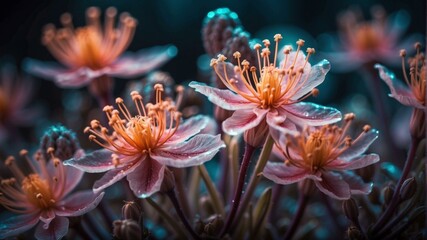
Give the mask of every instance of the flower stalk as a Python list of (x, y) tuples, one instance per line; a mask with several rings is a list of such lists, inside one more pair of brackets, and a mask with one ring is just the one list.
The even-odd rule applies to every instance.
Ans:
[(312, 185), (311, 180), (307, 180), (302, 184), (302, 188), (303, 188), (299, 197), (298, 204), (298, 208), (291, 223), (291, 224), (285, 234), (284, 240), (291, 240), (296, 231), (301, 221), (307, 205), (309, 198), (309, 197), (308, 193), (311, 185)]

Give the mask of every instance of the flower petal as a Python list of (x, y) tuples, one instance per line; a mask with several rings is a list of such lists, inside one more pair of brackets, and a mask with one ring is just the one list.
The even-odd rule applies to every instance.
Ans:
[(275, 111), (271, 111), (267, 113), (266, 117), (266, 121), (270, 128), (270, 132), (275, 140), (286, 134), (296, 134), (297, 130), (295, 124), (290, 121), (286, 119), (286, 115), (280, 115)]
[(311, 179), (319, 181), (321, 179), (314, 175), (310, 174), (310, 172), (303, 168), (299, 168), (292, 165), (288, 166), (282, 162), (268, 162), (264, 169), (262, 174), (267, 178), (278, 184), (290, 184), (301, 181), (307, 178), (311, 178)]
[(115, 168), (111, 158), (112, 152), (108, 150), (104, 149), (100, 149), (102, 150), (97, 150), (80, 158), (73, 158), (66, 161), (64, 161), (64, 165), (72, 166), (86, 172), (95, 173), (100, 172), (104, 172)]
[(279, 115), (283, 110), (287, 112), (286, 116), (296, 124), (302, 126), (306, 125), (313, 126), (319, 126), (334, 123), (341, 120), (341, 113), (337, 109), (323, 106), (312, 103), (302, 102), (298, 102), (300, 103), (295, 103), (290, 105), (286, 105), (279, 109)]
[(68, 218), (64, 217), (57, 217), (50, 223), (48, 229), (44, 228), (44, 224), (40, 223), (38, 225), (35, 232), (35, 238), (41, 240), (39, 239), (46, 240), (55, 240), (60, 239), (66, 235), (68, 231), (69, 226), (69, 222)]
[(56, 216), (79, 216), (84, 214), (90, 211), (96, 207), (102, 199), (104, 195), (104, 192), (97, 194), (93, 193), (93, 191), (88, 190), (84, 191), (77, 192), (71, 195), (62, 201), (59, 205), (61, 205), (55, 210)]
[(14, 236), (19, 234), (25, 232), (35, 226), (39, 221), (39, 213), (28, 214), (16, 215), (12, 215), (12, 214), (8, 212), (4, 212), (0, 217), (0, 239), (2, 239)]
[(184, 141), (189, 138), (197, 134), (198, 133), (208, 125), (210, 121), (210, 117), (199, 115), (197, 115), (185, 120), (182, 124), (180, 124), (177, 130), (174, 134), (167, 142), (168, 144), (172, 144)]
[(255, 109), (244, 109), (235, 111), (232, 116), (225, 120), (222, 124), (223, 131), (230, 135), (237, 135), (243, 133), (243, 132), (259, 125), (269, 111), (268, 109), (253, 108)]
[(135, 77), (144, 74), (161, 66), (172, 58), (176, 56), (177, 52), (177, 48), (172, 45), (168, 45), (164, 46), (158, 46), (146, 49), (142, 49), (136, 53), (126, 53), (123, 55), (112, 64), (111, 63), (110, 68), (107, 72), (108, 75), (127, 78), (130, 77)]
[(141, 198), (145, 198), (149, 197), (153, 194), (160, 190), (164, 175), (165, 166), (161, 164), (155, 160), (148, 158), (145, 161), (141, 162), (137, 168), (131, 173), (127, 176), (127, 180), (129, 181), (129, 185), (132, 190), (137, 197)]
[[(314, 88), (320, 84), (324, 81), (326, 75), (330, 69), (330, 64), (328, 60), (325, 59), (313, 66), (312, 66), (310, 71), (308, 74), (304, 74), (302, 78), (301, 83), (295, 87), (300, 89), (290, 98), (293, 100), (297, 100), (302, 97), (308, 93)], [(301, 84), (303, 84), (302, 88)]]
[(396, 79), (395, 75), (393, 73), (383, 66), (379, 64), (375, 64), (375, 68), (379, 70), (379, 74), (381, 79), (387, 84), (390, 89), (391, 93), (389, 95), (394, 98), (402, 104), (404, 105), (422, 109), (424, 107), (415, 97), (411, 90), (405, 85), (400, 81)]
[(319, 189), (321, 191), (325, 194), (331, 197), (340, 200), (350, 199), (351, 195), (349, 184), (345, 182), (343, 178), (340, 174), (327, 171), (323, 171), (321, 176), (322, 180), (320, 181), (315, 181), (315, 184)]
[(368, 155), (362, 155), (358, 157), (348, 160), (344, 160), (339, 158), (333, 161), (325, 167), (325, 169), (342, 170), (352, 170), (362, 168), (368, 166), (377, 162), (380, 160), (379, 156), (376, 154), (370, 154)]
[(130, 163), (128, 164), (123, 167), (114, 168), (110, 170), (101, 177), (102, 178), (98, 180), (94, 183), (93, 190), (96, 194), (97, 193), (110, 186), (123, 178), (133, 171), (145, 160), (146, 156), (144, 155), (141, 159), (137, 160), (134, 161), (134, 163)]
[[(246, 87), (249, 86), (245, 84), (245, 78), (242, 74), (242, 72), (239, 73), (235, 71), (235, 66), (229, 62), (219, 61), (216, 64), (216, 72), (218, 76), (219, 77), (228, 84), (224, 84), (228, 87), (228, 88), (234, 92), (235, 88), (239, 91), (249, 94), (251, 94), (250, 90)], [(231, 85), (227, 83), (229, 83), (229, 82), (233, 84)]]
[(360, 176), (357, 175), (351, 171), (341, 171), (340, 173), (342, 176), (345, 182), (347, 182), (350, 188), (351, 194), (368, 194), (371, 192), (373, 184), (372, 182), (368, 183), (365, 183)]
[(193, 166), (202, 164), (207, 161), (212, 159), (215, 154), (220, 150), (218, 149), (225, 147), (225, 143), (221, 140), (221, 136), (219, 135), (214, 136), (205, 134), (200, 134), (187, 141), (170, 145), (169, 144), (164, 147), (155, 150), (149, 155), (154, 159), (160, 163), (169, 166), (180, 168)]
[(46, 229), (48, 225), (49, 227), (50, 222), (55, 218), (55, 213), (52, 209), (48, 209), (43, 211), (42, 211), (39, 218), (41, 221), (45, 223)]
[(364, 153), (369, 147), (378, 137), (379, 132), (375, 129), (371, 129), (370, 131), (362, 133), (357, 139), (352, 142), (351, 146), (344, 151), (339, 157), (341, 159), (348, 160)]
[(208, 100), (222, 108), (227, 110), (250, 109), (254, 108), (255, 104), (251, 102), (239, 95), (229, 90), (223, 90), (208, 86), (206, 84), (193, 81), (188, 85), (193, 88), (198, 92), (208, 97)]

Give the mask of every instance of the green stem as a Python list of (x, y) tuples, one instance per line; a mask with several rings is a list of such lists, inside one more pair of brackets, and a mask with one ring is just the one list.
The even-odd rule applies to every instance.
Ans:
[(214, 185), (212, 180), (209, 175), (204, 165), (197, 166), (201, 176), (204, 181), (211, 198), (215, 212), (222, 215), (223, 216), (225, 216), (225, 212), (223, 204), (217, 190)]
[(260, 175), (262, 172), (268, 160), (274, 145), (274, 139), (269, 135), (265, 143), (252, 175), (248, 185), (245, 191), (245, 196), (244, 194), (243, 199), (240, 205), (240, 207), (236, 215), (236, 219), (240, 219), (245, 210), (249, 203), (257, 185), (261, 179)]

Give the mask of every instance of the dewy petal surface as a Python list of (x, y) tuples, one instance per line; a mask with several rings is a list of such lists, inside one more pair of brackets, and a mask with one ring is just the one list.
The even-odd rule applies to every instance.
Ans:
[(389, 86), (390, 90), (391, 91), (390, 96), (394, 98), (402, 104), (404, 105), (422, 109), (424, 107), (414, 96), (414, 95), (410, 89), (395, 77), (395, 75), (385, 67), (379, 64), (375, 64), (375, 68), (379, 70), (379, 74), (381, 79)]
[(0, 239), (6, 238), (17, 235), (26, 231), (30, 229), (34, 226), (39, 222), (39, 213), (28, 214), (16, 215), (12, 215), (11, 216), (9, 212), (5, 213), (0, 216), (1, 221), (0, 222)]
[(369, 147), (378, 137), (379, 132), (375, 129), (371, 129), (371, 130), (367, 132), (362, 134), (357, 140), (352, 142), (351, 146), (343, 152), (342, 153), (339, 158), (345, 160), (351, 159), (358, 156), (366, 151)]
[(202, 164), (207, 161), (212, 159), (212, 158), (219, 150), (221, 148), (225, 147), (220, 135), (215, 136), (204, 134), (200, 134), (187, 141), (170, 145), (164, 148), (155, 149), (149, 156), (154, 159), (160, 163), (165, 165), (179, 168), (184, 167), (188, 167)]
[(85, 190), (87, 191), (82, 191), (74, 193), (66, 198), (61, 203), (59, 208), (55, 210), (56, 216), (79, 216), (84, 214), (90, 211), (96, 207), (102, 199), (104, 195), (104, 191), (100, 194), (96, 194), (89, 190)]
[(193, 88), (198, 92), (208, 97), (209, 100), (213, 103), (224, 109), (229, 110), (249, 109), (253, 109), (256, 105), (248, 100), (237, 94), (236, 94), (229, 90), (224, 89), (224, 90), (208, 86), (206, 84), (193, 81), (188, 85)]
[(377, 162), (380, 160), (379, 156), (376, 154), (369, 154), (367, 155), (362, 155), (349, 160), (335, 159), (337, 160), (332, 161), (329, 165), (325, 166), (326, 169), (339, 170), (352, 170), (362, 168), (368, 166)]
[(237, 135), (242, 133), (247, 130), (259, 125), (266, 115), (270, 109), (253, 108), (255, 109), (244, 109), (235, 111), (232, 116), (225, 120), (222, 124), (223, 131), (230, 135)]
[(172, 137), (171, 136), (167, 142), (168, 144), (172, 144), (181, 142), (195, 135), (201, 131), (208, 125), (210, 121), (210, 117), (199, 115), (197, 115), (185, 120), (182, 124), (180, 124), (177, 130)]
[(115, 168), (111, 158), (112, 152), (108, 150), (104, 149), (100, 149), (102, 150), (97, 150), (81, 158), (75, 159), (76, 158), (69, 159), (71, 160), (64, 161), (64, 165), (72, 166), (86, 172), (94, 173), (103, 172), (110, 170)]
[(57, 217), (49, 224), (49, 228), (47, 229), (44, 228), (43, 223), (39, 223), (36, 229), (35, 233), (35, 237), (40, 240), (40, 239), (47, 240), (56, 240), (60, 239), (66, 235), (68, 231), (69, 226), (69, 222), (68, 218), (64, 217)]
[(312, 103), (306, 102), (295, 103), (290, 105), (286, 105), (279, 109), (279, 114), (284, 111), (288, 112), (287, 117), (295, 123), (301, 126), (307, 125), (312, 126), (317, 126), (329, 124), (334, 123), (341, 120), (341, 113), (337, 109), (323, 106)]
[(278, 184), (289, 184), (293, 183), (298, 182), (307, 178), (315, 178), (315, 176), (310, 174), (310, 172), (302, 168), (298, 168), (294, 166), (290, 165), (291, 166), (287, 166), (282, 162), (267, 162), (267, 164), (264, 169), (262, 174), (267, 178)]
[(319, 189), (321, 191), (327, 195), (333, 198), (341, 200), (349, 199), (351, 195), (349, 184), (344, 181), (342, 176), (341, 175), (337, 173), (323, 171), (321, 176), (322, 180), (320, 181), (315, 181), (315, 184)]
[(148, 158), (140, 164), (136, 169), (127, 176), (127, 180), (129, 181), (129, 185), (131, 189), (137, 197), (142, 198), (146, 198), (150, 196), (156, 192), (160, 190), (164, 175), (165, 166), (161, 164), (155, 160)]
[(177, 52), (177, 48), (171, 44), (166, 46), (158, 46), (146, 49), (142, 49), (136, 53), (126, 53), (109, 66), (109, 69), (107, 73), (109, 75), (120, 77), (135, 77), (141, 75), (159, 67), (164, 64), (172, 58), (176, 56)]

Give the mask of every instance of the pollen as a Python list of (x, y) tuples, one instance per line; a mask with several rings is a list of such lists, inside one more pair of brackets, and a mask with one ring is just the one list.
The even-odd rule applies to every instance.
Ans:
[(83, 27), (75, 28), (72, 23), (72, 16), (68, 13), (61, 15), (61, 22), (64, 28), (56, 29), (51, 23), (45, 27), (42, 39), (42, 43), (48, 48), (52, 55), (65, 65), (76, 68), (84, 66), (88, 67), (94, 70), (100, 69), (114, 62), (118, 56), (124, 52), (132, 40), (138, 22), (127, 13), (122, 13), (117, 27), (114, 26), (117, 13), (116, 9), (112, 7), (108, 8), (105, 13), (105, 19), (103, 27), (100, 20), (101, 13), (99, 9), (95, 7), (91, 7), (86, 10), (87, 25)]
[(409, 69), (409, 77), (407, 73), (405, 61), (406, 57), (406, 51), (401, 49), (400, 54), (402, 60), (402, 69), (404, 78), (406, 83), (409, 87), (417, 100), (423, 105), (426, 106), (426, 91), (427, 87), (426, 80), (426, 62), (425, 55), (421, 51), (421, 44), (417, 42), (414, 46), (416, 50), (416, 55), (413, 57), (408, 59)]
[(295, 54), (291, 56), (292, 48), (288, 46), (284, 48), (285, 57), (283, 64), (279, 65), (277, 61), (279, 42), (283, 37), (279, 34), (274, 35), (274, 51), (270, 50), (273, 44), (267, 39), (262, 41), (264, 49), (260, 43), (254, 45), (258, 58), (258, 67), (250, 66), (249, 62), (241, 59), (241, 55), (238, 51), (233, 54), (237, 61), (237, 65), (234, 70), (234, 74), (240, 76), (241, 80), (237, 81), (233, 76), (229, 76), (226, 68), (226, 64), (222, 63), (227, 59), (222, 55), (218, 55), (218, 58), (211, 61), (211, 65), (224, 84), (231, 90), (264, 109), (277, 107), (286, 104), (290, 104), (301, 101), (309, 96), (318, 94), (317, 89), (299, 99), (293, 99), (293, 97), (301, 88), (308, 79), (304, 69), (308, 62), (310, 55), (315, 53), (314, 48), (308, 48), (304, 63), (297, 62), (298, 57), (304, 44), (304, 40), (300, 39), (296, 42), (298, 47)]
[(22, 182), (22, 189), (23, 191), (26, 195), (28, 200), (32, 203), (37, 206), (41, 209), (45, 209), (51, 207), (52, 205), (51, 201), (50, 201), (53, 197), (50, 187), (47, 181), (40, 178), (41, 177), (37, 174), (31, 174), (25, 178)]

